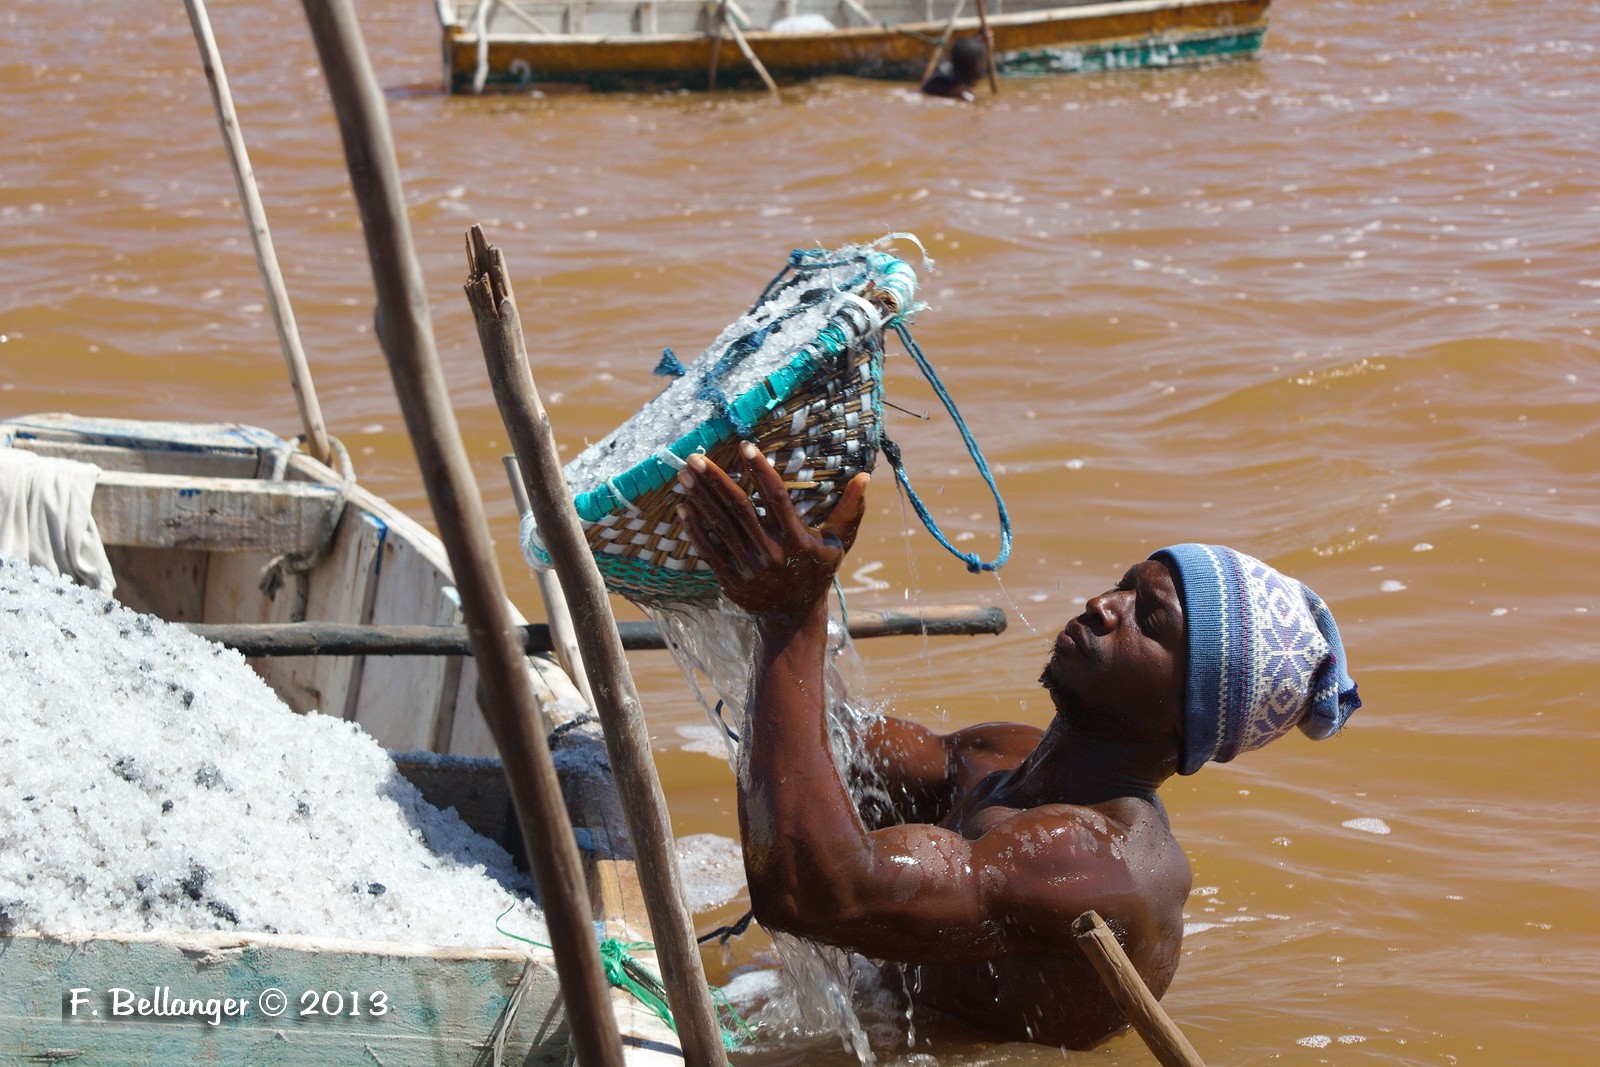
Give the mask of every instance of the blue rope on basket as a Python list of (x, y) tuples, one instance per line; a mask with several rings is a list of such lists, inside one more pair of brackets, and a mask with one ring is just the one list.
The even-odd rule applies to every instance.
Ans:
[[(611, 590), (643, 602), (685, 601), (718, 595), (716, 578), (685, 536), (677, 516), (677, 475), (691, 455), (702, 452), (726, 467), (736, 460), (738, 441), (753, 440), (783, 474), (796, 510), (805, 522), (822, 521), (854, 473), (872, 469), (880, 450), (890, 458), (898, 479), (930, 533), (974, 572), (997, 570), (1010, 556), (1012, 531), (1009, 518), (985, 459), (943, 385), (905, 327), (905, 320), (924, 306), (916, 301), (917, 277), (910, 265), (877, 248), (886, 241), (916, 238), (893, 233), (870, 245), (793, 251), (752, 308), (688, 365), (666, 348), (654, 372), (672, 381), (630, 420), (568, 464), (567, 475), (591, 551)], [(1000, 555), (991, 562), (955, 549), (911, 487), (897, 449), (882, 436), (884, 333), (894, 328), (951, 415), (999, 508), (1002, 541)], [(548, 567), (550, 560), (537, 531), (525, 518), (520, 538), (530, 564)]]
[(898, 446), (885, 435), (882, 439), (882, 450), (914, 509), (928, 531), (945, 549), (965, 563), (970, 573), (997, 572), (1010, 558), (1013, 537), (1011, 520), (986, 459), (949, 393), (903, 322), (896, 321), (890, 324), (951, 417), (980, 475), (990, 490), (996, 504), (1000, 527), (1001, 546), (994, 561), (984, 561), (975, 553), (962, 553), (948, 540), (911, 484)]

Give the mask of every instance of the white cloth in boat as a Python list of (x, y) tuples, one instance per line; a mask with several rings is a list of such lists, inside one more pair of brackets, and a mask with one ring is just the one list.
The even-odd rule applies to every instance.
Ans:
[(823, 15), (812, 13), (805, 13), (785, 17), (773, 23), (770, 32), (781, 33), (823, 33), (831, 31), (836, 28), (832, 22)]
[(92, 500), (100, 467), (79, 461), (40, 456), (23, 449), (0, 447), (0, 555), (20, 559), (58, 575), (65, 574), (86, 586), (111, 594), (117, 585), (92, 512)]

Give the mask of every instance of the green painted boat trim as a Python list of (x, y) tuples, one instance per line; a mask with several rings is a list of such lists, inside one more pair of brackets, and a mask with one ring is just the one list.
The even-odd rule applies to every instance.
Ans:
[[(1192, 66), (1249, 58), (1260, 51), (1267, 26), (1259, 24), (1243, 30), (1229, 27), (1057, 47), (1003, 51), (997, 55), (997, 72), (1003, 76), (1024, 77)], [(524, 62), (518, 74), (500, 70), (488, 71), (485, 86), (502, 90), (522, 91), (544, 83), (579, 85), (601, 91), (656, 91), (666, 89), (705, 89), (703, 72), (688, 74), (679, 70), (637, 70), (625, 72), (569, 72), (545, 79), (535, 78)], [(772, 72), (780, 81), (828, 76), (852, 76), (880, 80), (917, 80), (925, 63), (920, 56), (913, 62), (897, 62), (879, 57), (809, 65), (804, 71), (777, 69)], [(717, 85), (723, 88), (750, 87), (754, 74), (742, 68), (722, 70)], [(457, 72), (450, 76), (450, 92), (471, 93), (472, 74)]]
[(1087, 73), (1193, 65), (1251, 56), (1259, 51), (1266, 28), (1259, 28), (1245, 32), (1187, 36), (1179, 38), (1155, 37), (1134, 41), (1003, 53), (998, 60), (999, 73), (1009, 76), (1041, 76), (1070, 73)]

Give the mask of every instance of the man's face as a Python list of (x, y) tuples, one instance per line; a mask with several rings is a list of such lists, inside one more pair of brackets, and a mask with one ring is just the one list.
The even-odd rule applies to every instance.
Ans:
[(1156, 740), (1172, 736), (1181, 744), (1187, 655), (1186, 621), (1176, 583), (1166, 564), (1150, 559), (1131, 568), (1117, 587), (1089, 600), (1082, 613), (1069, 622), (1058, 637), (1041, 679), (1062, 714), (1082, 730), (1113, 734), (1121, 740)]

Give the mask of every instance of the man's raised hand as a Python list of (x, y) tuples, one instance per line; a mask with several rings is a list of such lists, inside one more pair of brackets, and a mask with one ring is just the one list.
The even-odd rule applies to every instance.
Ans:
[[(805, 525), (796, 513), (780, 476), (756, 446), (747, 442), (740, 446), (740, 459), (748, 492), (713, 462), (700, 455), (690, 456), (679, 478), (686, 495), (680, 514), (702, 557), (710, 564), (729, 600), (757, 616), (784, 615), (796, 622), (823, 601), (837, 569), (854, 541), (865, 510), (866, 473), (859, 474), (848, 483), (828, 518), (816, 528)], [(758, 513), (749, 493), (759, 493), (763, 514)]]

